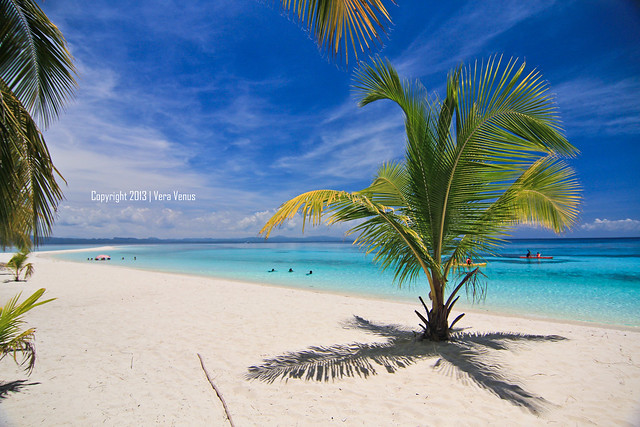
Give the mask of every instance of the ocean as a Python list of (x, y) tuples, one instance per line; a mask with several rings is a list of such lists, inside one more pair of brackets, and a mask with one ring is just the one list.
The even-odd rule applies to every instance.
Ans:
[[(498, 257), (486, 257), (487, 266), (481, 268), (486, 291), (483, 299), (478, 301), (463, 291), (456, 309), (470, 308), (517, 315), (601, 323), (615, 325), (640, 327), (640, 238), (623, 239), (555, 239), (513, 240), (504, 246)], [(122, 245), (106, 252), (112, 257), (108, 264), (148, 270), (181, 273), (354, 295), (414, 302), (418, 305), (418, 295), (425, 297), (429, 293), (427, 279), (422, 277), (416, 282), (398, 287), (393, 280), (393, 271), (382, 272), (372, 261), (372, 255), (366, 255), (349, 243), (268, 243), (251, 243)], [(99, 254), (94, 249), (83, 252), (66, 252), (54, 254), (56, 258), (80, 262), (97, 262), (86, 260)], [(529, 250), (554, 259), (521, 259)], [(42, 250), (65, 248), (59, 245)]]

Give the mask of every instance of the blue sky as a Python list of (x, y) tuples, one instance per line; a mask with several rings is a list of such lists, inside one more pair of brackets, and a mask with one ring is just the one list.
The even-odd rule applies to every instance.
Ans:
[[(40, 5), (66, 37), (79, 69), (79, 90), (63, 116), (44, 133), (55, 163), (68, 183), (53, 234), (58, 237), (253, 237), (279, 204), (300, 193), (317, 188), (357, 190), (367, 185), (380, 163), (403, 156), (405, 130), (399, 109), (387, 101), (358, 108), (351, 88), (353, 67), (337, 66), (324, 57), (308, 34), (270, 2), (253, 0), (195, 1), (47, 0)], [(496, 54), (524, 59), (528, 67), (540, 70), (556, 97), (568, 139), (582, 152), (572, 163), (585, 190), (579, 223), (567, 237), (640, 236), (640, 190), (640, 5), (633, 0), (571, 1), (500, 1), (412, 2), (400, 0), (390, 9), (394, 25), (378, 54), (389, 59), (403, 77), (420, 80), (431, 94), (442, 94), (447, 72), (451, 68)], [(147, 192), (195, 194), (195, 200), (97, 202), (91, 195), (136, 190)], [(514, 231), (515, 237), (552, 237), (548, 232), (523, 226)], [(300, 237), (300, 220), (293, 220), (276, 234)], [(306, 235), (341, 235), (345, 227), (307, 229)]]

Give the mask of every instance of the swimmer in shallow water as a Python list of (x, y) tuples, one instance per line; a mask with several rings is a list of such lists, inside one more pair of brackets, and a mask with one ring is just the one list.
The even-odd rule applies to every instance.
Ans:
[(293, 269), (291, 268), (289, 268), (288, 272), (293, 272)]
[(307, 275), (311, 275), (314, 273), (310, 270), (308, 274), (307, 272)]

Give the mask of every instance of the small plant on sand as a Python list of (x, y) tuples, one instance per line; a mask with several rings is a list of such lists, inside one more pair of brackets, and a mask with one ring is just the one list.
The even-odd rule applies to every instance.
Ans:
[(449, 72), (444, 101), (427, 98), (425, 89), (417, 82), (401, 81), (391, 64), (378, 60), (360, 69), (355, 78), (361, 106), (380, 100), (391, 100), (400, 106), (405, 116), (406, 148), (404, 161), (383, 164), (370, 186), (360, 191), (315, 190), (302, 194), (282, 204), (261, 231), (267, 238), (274, 228), (301, 212), (304, 226), (308, 220), (312, 224), (356, 221), (348, 233), (357, 235), (355, 243), (375, 254), (374, 259), (384, 269), (392, 267), (398, 284), (427, 276), (431, 308), (421, 300), (426, 313), (416, 312), (424, 324), (422, 338), (436, 341), (449, 339), (451, 329), (461, 316), (449, 323), (448, 318), (463, 286), (470, 285), (474, 291), (478, 269), (466, 273), (459, 283), (450, 288), (449, 279), (466, 258), (482, 259), (483, 254), (493, 254), (513, 226), (520, 224), (535, 224), (557, 232), (568, 229), (576, 221), (580, 190), (574, 172), (560, 158), (574, 156), (578, 152), (563, 136), (554, 102), (538, 71), (525, 72), (525, 66), (512, 60), (501, 70), (499, 58), (493, 58), (485, 64), (476, 64)]
[[(33, 308), (51, 301), (55, 299), (50, 299), (38, 302), (39, 298), (44, 294), (45, 289), (41, 288), (20, 304), (17, 304), (21, 294), (19, 294), (7, 302), (4, 306), (0, 308), (0, 361), (7, 355), (11, 353), (16, 363), (25, 366), (25, 370), (30, 373), (34, 367), (36, 358), (35, 342), (35, 328), (30, 328), (22, 332), (21, 327), (24, 323), (22, 316), (27, 312)], [(18, 355), (22, 355), (22, 360), (18, 361)]]
[(20, 281), (20, 274), (24, 273), (23, 280), (25, 281), (34, 273), (34, 268), (32, 263), (27, 263), (29, 253), (28, 249), (24, 249), (14, 255), (9, 261), (6, 266), (13, 273), (15, 281)]

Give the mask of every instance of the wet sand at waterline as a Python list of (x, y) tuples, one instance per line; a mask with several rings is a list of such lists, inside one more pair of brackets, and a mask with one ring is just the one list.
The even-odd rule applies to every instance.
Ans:
[[(636, 330), (468, 312), (459, 323), (459, 337), (449, 343), (414, 342), (412, 330), (418, 330), (418, 320), (413, 311), (418, 305), (215, 279), (128, 269), (92, 262), (84, 264), (48, 259), (44, 254), (31, 257), (36, 273), (27, 283), (0, 283), (1, 303), (22, 290), (24, 298), (43, 286), (48, 289), (45, 297), (57, 299), (26, 314), (27, 326), (36, 326), (37, 365), (29, 377), (8, 356), (0, 362), (0, 382), (25, 381), (18, 390), (6, 392), (0, 401), (0, 425), (228, 425), (222, 404), (202, 368), (198, 355), (223, 397), (236, 425), (547, 425), (632, 425), (640, 423), (640, 331)], [(1, 254), (0, 261), (7, 261), (11, 254)], [(9, 280), (10, 275), (0, 275), (0, 281)]]

